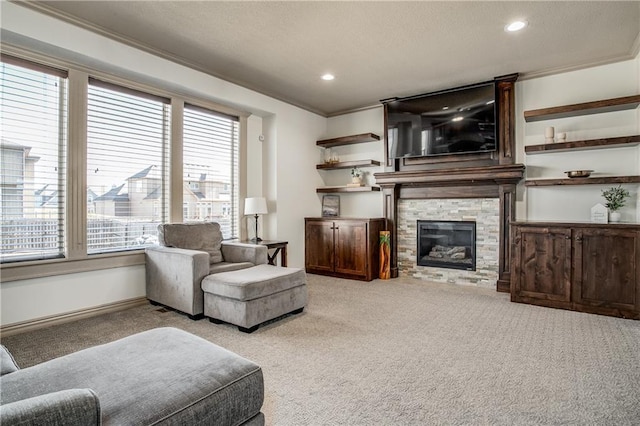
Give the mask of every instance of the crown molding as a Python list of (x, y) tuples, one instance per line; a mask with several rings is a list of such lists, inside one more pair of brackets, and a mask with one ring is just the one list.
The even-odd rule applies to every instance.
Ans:
[[(637, 52), (624, 55), (615, 56), (601, 60), (573, 66), (559, 67), (542, 71), (535, 71), (520, 74), (519, 80), (526, 80), (543, 77), (571, 72), (610, 64), (635, 59), (639, 46), (634, 46), (633, 50)], [(637, 42), (640, 39), (636, 39)]]
[(333, 113), (328, 114), (326, 118), (330, 118), (364, 111), (378, 108), (382, 108), (384, 106), (381, 104), (374, 104), (372, 105), (371, 105), (340, 111)]

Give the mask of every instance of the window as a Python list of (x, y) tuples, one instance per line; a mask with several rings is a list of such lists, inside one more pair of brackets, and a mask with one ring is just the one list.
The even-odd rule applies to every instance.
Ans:
[(65, 172), (67, 81), (65, 72), (3, 55), (0, 73), (0, 127), (1, 131), (0, 152), (0, 198), (1, 214), (0, 231), (1, 235), (0, 262), (44, 259), (64, 256), (65, 186)]
[(220, 223), (224, 238), (233, 238), (239, 236), (238, 223), (238, 200), (239, 126), (238, 118), (191, 105), (185, 105), (183, 131), (183, 170), (184, 174), (183, 197), (185, 214), (184, 221), (215, 221)]
[(157, 242), (157, 224), (166, 221), (168, 208), (168, 157), (170, 122), (170, 100), (96, 80), (90, 79), (88, 93), (87, 176), (88, 192), (96, 194), (87, 210), (87, 244), (89, 254), (138, 249)]
[[(189, 104), (177, 109), (183, 117), (172, 117), (172, 98), (154, 95), (165, 91), (134, 83), (113, 84), (110, 76), (96, 71), (93, 75), (70, 66), (67, 71), (1, 53), (0, 60), (0, 259), (4, 279), (11, 281), (91, 269), (138, 264), (143, 260), (140, 249), (157, 243), (157, 224), (169, 221), (169, 210), (179, 215), (182, 200), (182, 221), (215, 221), (220, 222), (225, 239), (239, 236), (239, 149), (240, 121), (238, 117)], [(179, 160), (182, 153), (183, 184), (174, 198), (170, 197), (171, 146), (182, 148), (172, 156)], [(182, 140), (171, 140), (171, 119), (184, 124), (174, 134), (183, 136)], [(183, 102), (181, 96), (174, 100), (177, 106)], [(178, 204), (169, 209), (171, 199)]]

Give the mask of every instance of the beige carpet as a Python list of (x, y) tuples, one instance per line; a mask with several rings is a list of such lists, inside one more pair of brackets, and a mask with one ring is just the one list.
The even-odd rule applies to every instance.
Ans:
[(489, 425), (550, 424), (640, 425), (640, 322), (512, 303), (507, 296), (490, 290), (401, 279), (366, 283), (309, 275), (310, 301), (305, 313), (275, 321), (247, 336), (228, 325), (215, 325), (205, 320), (194, 322), (179, 314), (149, 305), (2, 339), (22, 367), (157, 326), (175, 326), (198, 335), (257, 362), (264, 369), (266, 397), (263, 409), (269, 425), (413, 425), (440, 424)]

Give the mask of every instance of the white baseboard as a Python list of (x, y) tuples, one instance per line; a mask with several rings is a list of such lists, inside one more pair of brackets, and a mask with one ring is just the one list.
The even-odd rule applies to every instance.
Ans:
[(0, 327), (0, 334), (4, 337), (55, 325), (75, 321), (81, 319), (130, 308), (148, 303), (146, 297), (135, 298), (75, 311), (40, 318), (6, 325)]

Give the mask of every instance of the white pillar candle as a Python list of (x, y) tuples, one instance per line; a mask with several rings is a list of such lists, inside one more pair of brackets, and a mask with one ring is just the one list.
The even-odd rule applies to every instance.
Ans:
[(554, 136), (554, 127), (547, 127), (545, 130), (545, 137), (548, 138), (553, 138)]

